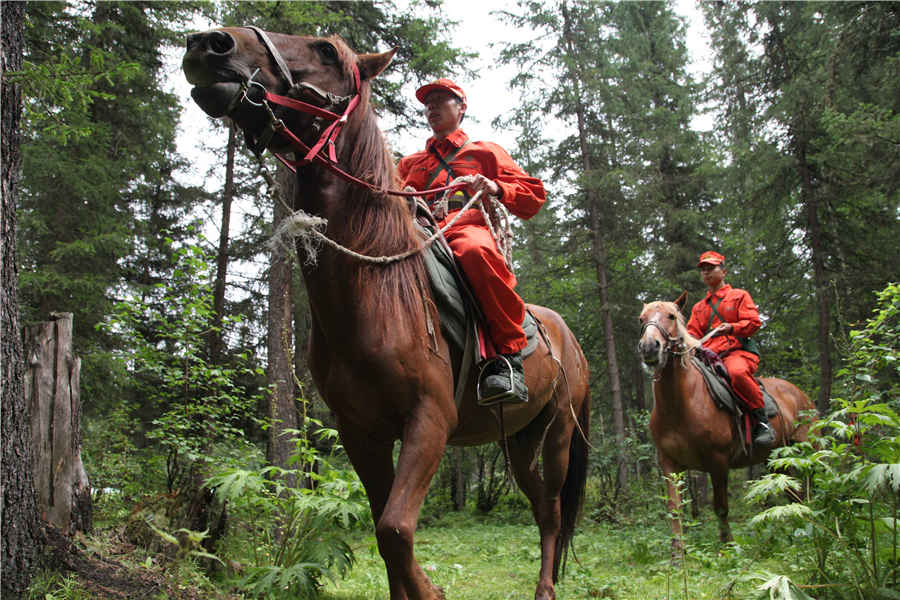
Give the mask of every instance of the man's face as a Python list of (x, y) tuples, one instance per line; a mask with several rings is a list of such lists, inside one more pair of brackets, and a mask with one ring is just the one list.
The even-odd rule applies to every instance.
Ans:
[(435, 135), (445, 136), (457, 129), (462, 114), (467, 106), (455, 96), (447, 91), (436, 90), (428, 94), (425, 99), (425, 112), (428, 123)]
[(722, 265), (716, 265), (709, 263), (701, 263), (699, 267), (702, 279), (707, 286), (711, 288), (716, 288), (723, 280), (725, 275), (725, 271)]

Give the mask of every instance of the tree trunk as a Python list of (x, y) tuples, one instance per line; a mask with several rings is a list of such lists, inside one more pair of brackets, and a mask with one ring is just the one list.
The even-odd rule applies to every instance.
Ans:
[(23, 61), (25, 10), (25, 2), (3, 2), (0, 6), (0, 21), (2, 28), (2, 72), (0, 129), (0, 188), (2, 192), (2, 211), (0, 215), (0, 309), (0, 365), (0, 410), (2, 455), (0, 459), (0, 513), (2, 517), (2, 534), (0, 540), (0, 597), (14, 599), (23, 597), (30, 583), (37, 553), (43, 542), (34, 495), (31, 448), (29, 436), (29, 414), (24, 391), (23, 354), (22, 340), (19, 332), (17, 255), (16, 246), (18, 183), (21, 162), (19, 121), (22, 107), (20, 86), (6, 81), (5, 72), (21, 70)]
[(820, 385), (816, 405), (820, 414), (828, 413), (830, 405), (830, 396), (833, 374), (830, 340), (830, 328), (831, 324), (829, 284), (825, 270), (825, 253), (820, 221), (817, 193), (812, 182), (811, 170), (806, 158), (805, 142), (798, 151), (797, 156), (801, 179), (801, 194), (807, 219), (807, 229), (806, 236), (811, 252), (816, 302), (818, 313), (818, 329), (817, 344), (819, 352)]
[(214, 328), (210, 331), (209, 342), (211, 364), (219, 364), (224, 347), (222, 328), (225, 306), (225, 293), (227, 276), (229, 236), (232, 201), (235, 193), (234, 178), (234, 167), (236, 142), (236, 125), (230, 122), (226, 154), (226, 175), (222, 203), (222, 216), (220, 234), (217, 255), (217, 265), (214, 289), (213, 309), (214, 313)]
[(698, 518), (702, 507), (709, 504), (708, 499), (709, 477), (706, 472), (691, 470), (687, 472), (687, 480), (691, 501), (691, 514), (694, 519)]
[[(296, 449), (291, 437), (284, 434), (286, 429), (300, 429), (300, 419), (296, 401), (296, 387), (294, 383), (292, 352), (293, 347), (292, 304), (292, 268), (290, 256), (278, 248), (273, 248), (269, 277), (269, 300), (267, 345), (268, 355), (267, 378), (270, 392), (269, 411), (270, 423), (267, 448), (267, 459), (270, 464), (288, 469), (288, 460)], [(294, 176), (285, 168), (279, 168), (276, 175), (282, 199), (276, 198), (273, 209), (273, 231), (277, 229), (288, 212), (284, 204), (291, 205), (295, 187)], [(297, 477), (289, 476), (284, 483), (290, 487), (297, 487)]]
[[(624, 414), (611, 311), (609, 303), (609, 294), (607, 252), (601, 229), (601, 216), (604, 210), (595, 189), (586, 189), (589, 207), (593, 257), (597, 276), (600, 305), (600, 313), (604, 323), (608, 373), (612, 395), (613, 423), (618, 453), (616, 486), (619, 491), (626, 485), (627, 473), (625, 458), (625, 435)], [(581, 79), (579, 74), (572, 72), (571, 78), (576, 84), (574, 92), (580, 151), (583, 172), (586, 176), (592, 173), (593, 167), (587, 138), (588, 134), (584, 114), (584, 110), (577, 84)], [(564, 20), (564, 33), (568, 53), (574, 64), (577, 55), (572, 38), (570, 17), (565, 2), (562, 6)]]
[(72, 348), (73, 313), (54, 313), (51, 320), (27, 327), (25, 348), (28, 359), (26, 367), (25, 394), (31, 416), (32, 460), (37, 506), (44, 519), (64, 533), (72, 535), (76, 531), (90, 532), (92, 512), (90, 486), (81, 458), (82, 437), (81, 432), (80, 370), (81, 359), (74, 355)]

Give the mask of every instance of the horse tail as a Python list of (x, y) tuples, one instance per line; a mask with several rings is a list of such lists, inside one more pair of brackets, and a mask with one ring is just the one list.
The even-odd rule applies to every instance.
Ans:
[(569, 461), (567, 473), (560, 493), (561, 501), (561, 522), (560, 533), (557, 540), (553, 569), (553, 583), (558, 581), (560, 566), (564, 575), (568, 551), (571, 546), (576, 524), (583, 506), (588, 469), (588, 460), (589, 444), (587, 438), (590, 433), (590, 391), (586, 388), (576, 426), (572, 431), (569, 452)]

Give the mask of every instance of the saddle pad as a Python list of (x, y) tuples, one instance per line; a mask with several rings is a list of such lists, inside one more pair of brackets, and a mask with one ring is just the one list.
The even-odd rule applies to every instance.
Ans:
[[(466, 335), (475, 335), (477, 348), (477, 332), (468, 326), (467, 313), (478, 314), (478, 309), (474, 307), (474, 297), (468, 289), (468, 283), (460, 277), (454, 263), (455, 259), (443, 239), (438, 239), (423, 253), (426, 266), (445, 338), (462, 351), (466, 347)], [(523, 359), (534, 352), (538, 343), (537, 335), (538, 329), (536, 321), (529, 311), (526, 311), (522, 326), (527, 338), (527, 346), (522, 352)], [(433, 234), (417, 222), (417, 225), (426, 237)], [(478, 362), (481, 358), (476, 356), (474, 361)]]
[[(703, 375), (709, 391), (717, 405), (739, 416), (745, 412), (743, 402), (734, 393), (730, 383), (721, 377), (702, 360), (693, 354), (691, 358), (693, 363)], [(777, 404), (759, 379), (755, 379), (762, 390), (766, 415), (770, 419), (778, 415), (779, 411)]]

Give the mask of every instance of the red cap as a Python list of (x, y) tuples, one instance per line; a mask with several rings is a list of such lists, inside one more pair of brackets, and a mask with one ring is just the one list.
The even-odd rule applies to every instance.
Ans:
[(466, 96), (463, 90), (456, 84), (448, 78), (441, 78), (434, 82), (425, 85), (419, 88), (416, 92), (416, 97), (420, 102), (424, 104), (427, 95), (431, 92), (437, 90), (441, 90), (449, 92), (464, 102), (466, 102)]
[(714, 251), (708, 251), (701, 254), (697, 266), (699, 267), (701, 264), (706, 263), (716, 265), (724, 264), (725, 260), (724, 256)]

